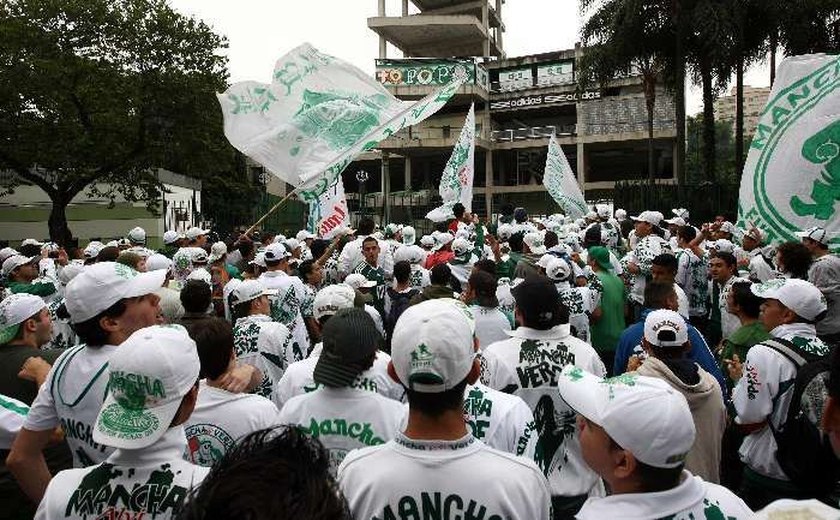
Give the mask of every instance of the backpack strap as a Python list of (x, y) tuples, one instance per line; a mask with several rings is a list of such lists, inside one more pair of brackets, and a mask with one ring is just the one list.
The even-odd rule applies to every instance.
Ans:
[(788, 340), (780, 338), (771, 338), (761, 343), (761, 345), (768, 347), (782, 355), (796, 366), (797, 370), (805, 365), (809, 360), (798, 347)]

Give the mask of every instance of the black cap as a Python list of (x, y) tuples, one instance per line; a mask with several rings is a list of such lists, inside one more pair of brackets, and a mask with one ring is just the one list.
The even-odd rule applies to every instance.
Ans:
[(517, 306), (531, 326), (543, 329), (552, 327), (562, 322), (559, 296), (555, 285), (549, 278), (539, 275), (531, 275), (510, 290), (515, 299)]
[(341, 309), (327, 321), (322, 331), (323, 349), (314, 369), (313, 378), (316, 383), (331, 387), (347, 387), (363, 372), (370, 366), (370, 359), (377, 351), (382, 342), (382, 338), (371, 317), (364, 309), (357, 308)]

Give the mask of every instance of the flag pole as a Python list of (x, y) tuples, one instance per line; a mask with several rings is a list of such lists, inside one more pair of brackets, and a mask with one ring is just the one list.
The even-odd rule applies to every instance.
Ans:
[(270, 215), (286, 202), (288, 200), (297, 192), (297, 187), (291, 191), (271, 208), (255, 223), (243, 233), (245, 236), (249, 236), (252, 231), (258, 226)]

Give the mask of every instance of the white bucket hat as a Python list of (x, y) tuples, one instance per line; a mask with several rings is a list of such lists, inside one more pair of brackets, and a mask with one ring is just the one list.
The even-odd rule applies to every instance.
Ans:
[(775, 299), (804, 319), (812, 321), (827, 310), (827, 301), (821, 291), (811, 283), (805, 280), (780, 278), (769, 280), (761, 284), (753, 284), (750, 291), (758, 297), (766, 299)]
[(166, 272), (161, 270), (143, 273), (138, 272), (128, 266), (113, 262), (101, 262), (87, 267), (78, 275), (68, 283), (65, 296), (65, 303), (72, 323), (79, 323), (89, 320), (110, 307), (122, 299), (137, 297), (156, 292), (162, 285), (166, 276)]
[(607, 379), (601, 379), (573, 365), (566, 365), (558, 380), (558, 387), (561, 397), (578, 413), (599, 426), (620, 446), (633, 454), (636, 459), (650, 466), (661, 468), (675, 468), (682, 465), (695, 440), (695, 426), (686, 398), (663, 380), (630, 373)]
[(0, 345), (4, 344), (10, 341), (17, 335), (20, 324), (27, 320), (46, 307), (44, 300), (38, 296), (22, 293), (17, 293), (8, 296), (0, 302)]
[(434, 300), (420, 303), (409, 307), (400, 317), (394, 329), (392, 343), (392, 362), (397, 375), (404, 386), (418, 392), (427, 393), (439, 393), (451, 389), (463, 381), (471, 369), (476, 356), (473, 340), (473, 327), (467, 314), (455, 304), (440, 300)]
[(181, 404), (183, 397), (197, 384), (200, 368), (200, 363), (195, 343), (182, 326), (176, 325), (145, 327), (133, 333), (110, 358), (108, 391), (97, 418), (93, 434), (94, 441), (100, 444), (121, 449), (138, 449), (150, 446), (163, 436), (169, 428)]

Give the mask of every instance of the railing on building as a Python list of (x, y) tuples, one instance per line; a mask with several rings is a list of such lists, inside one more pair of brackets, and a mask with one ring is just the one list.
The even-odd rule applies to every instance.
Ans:
[(543, 139), (549, 137), (553, 134), (559, 137), (566, 136), (573, 136), (577, 135), (577, 127), (574, 123), (567, 125), (553, 125), (533, 127), (525, 127), (513, 129), (492, 130), (490, 138), (492, 142), (511, 142), (535, 139)]
[(570, 74), (554, 75), (555, 76), (525, 78), (521, 80), (509, 82), (490, 82), (490, 89), (491, 93), (513, 92), (535, 88), (542, 88), (556, 86), (571, 85), (575, 83), (575, 73), (568, 73)]

